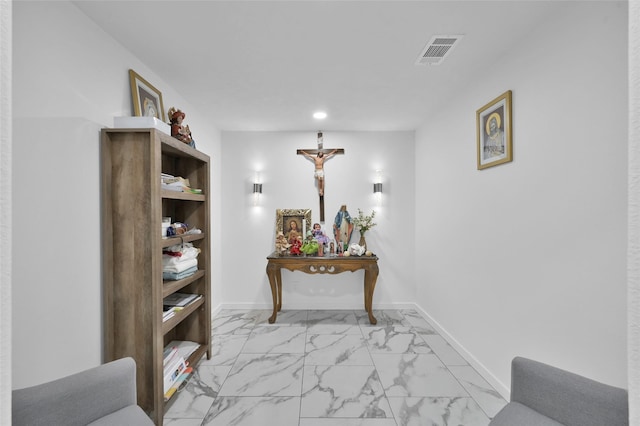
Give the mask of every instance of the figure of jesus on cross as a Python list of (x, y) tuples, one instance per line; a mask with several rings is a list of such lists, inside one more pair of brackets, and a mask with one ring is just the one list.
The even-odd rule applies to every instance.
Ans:
[(318, 132), (318, 149), (311, 149), (307, 150), (297, 149), (297, 155), (303, 155), (314, 162), (315, 167), (314, 176), (317, 181), (319, 198), (320, 198), (320, 221), (324, 223), (324, 162), (330, 158), (337, 154), (344, 154), (344, 149), (323, 149), (323, 136), (322, 132)]
[(315, 157), (304, 150), (300, 150), (300, 152), (315, 163), (315, 169), (314, 176), (318, 182), (318, 190), (319, 196), (324, 196), (324, 171), (323, 167), (324, 161), (332, 157), (337, 151), (337, 149), (334, 149), (325, 156), (323, 151), (318, 151)]

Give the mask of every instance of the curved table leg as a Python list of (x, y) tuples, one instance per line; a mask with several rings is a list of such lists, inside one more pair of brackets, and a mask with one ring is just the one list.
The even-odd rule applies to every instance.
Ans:
[(280, 312), (282, 307), (282, 284), (281, 269), (277, 267), (276, 273), (276, 277), (278, 293), (278, 296), (277, 311)]
[(276, 321), (277, 316), (277, 312), (281, 310), (282, 289), (281, 272), (279, 267), (271, 263), (268, 263), (266, 272), (268, 277), (271, 289), (272, 294), (273, 306), (273, 311), (272, 315), (268, 320), (269, 323), (272, 324)]
[(374, 316), (372, 310), (372, 305), (373, 295), (379, 271), (378, 264), (373, 264), (365, 268), (364, 289), (365, 309), (368, 314), (369, 319), (370, 323), (374, 325), (377, 324), (377, 320)]

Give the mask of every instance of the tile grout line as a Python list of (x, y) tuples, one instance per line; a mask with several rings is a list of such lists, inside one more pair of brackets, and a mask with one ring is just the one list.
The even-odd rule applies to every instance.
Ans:
[[(381, 380), (380, 375), (379, 369), (375, 362), (370, 346), (367, 340), (365, 338), (365, 344), (378, 378), (378, 380), (382, 389), (383, 394), (386, 399), (389, 406), (390, 413), (390, 417), (396, 425), (396, 426), (400, 426), (396, 418), (396, 414), (391, 406), (390, 396), (387, 395), (386, 390)], [(386, 323), (385, 325), (380, 325), (380, 327), (385, 328)], [(404, 315), (401, 314), (404, 320)], [(362, 325), (360, 325), (362, 332)], [(364, 338), (364, 331), (363, 336)], [(378, 324), (375, 325), (378, 326)]]
[(302, 417), (302, 399), (304, 387), (304, 374), (306, 367), (307, 345), (308, 338), (309, 332), (309, 321), (308, 319), (309, 311), (305, 309), (305, 318), (304, 322), (305, 328), (305, 338), (304, 342), (303, 363), (302, 374), (300, 394), (299, 402), (298, 421), (298, 426), (300, 426), (301, 421)]

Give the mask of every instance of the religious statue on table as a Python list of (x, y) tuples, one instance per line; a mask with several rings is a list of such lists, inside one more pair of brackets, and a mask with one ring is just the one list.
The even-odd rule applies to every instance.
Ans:
[(351, 217), (347, 209), (347, 205), (342, 205), (335, 218), (333, 227), (335, 239), (339, 250), (344, 248), (345, 244), (348, 246), (354, 226), (353, 226)]
[(183, 126), (183, 121), (185, 117), (185, 113), (175, 107), (171, 107), (168, 112), (170, 120), (171, 130), (171, 135), (175, 138), (194, 148), (195, 148), (195, 141), (193, 140), (191, 132), (188, 125)]

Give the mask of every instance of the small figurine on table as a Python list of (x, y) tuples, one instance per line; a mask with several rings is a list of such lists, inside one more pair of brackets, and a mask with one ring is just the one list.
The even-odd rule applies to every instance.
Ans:
[(188, 125), (183, 126), (183, 121), (185, 117), (185, 113), (175, 107), (171, 107), (168, 112), (170, 120), (171, 130), (171, 135), (177, 139), (194, 148), (195, 148), (195, 141), (193, 140), (191, 132)]
[(301, 250), (302, 244), (302, 240), (301, 236), (297, 236), (296, 238), (291, 245), (289, 251), (291, 255), (300, 255), (302, 254)]
[(313, 227), (312, 232), (313, 237), (321, 243), (323, 244), (327, 244), (329, 242), (329, 238), (326, 236), (319, 223), (314, 223)]
[(319, 245), (317, 240), (313, 236), (312, 231), (307, 231), (307, 236), (305, 241), (304, 241), (300, 250), (307, 255), (314, 255), (318, 254), (319, 249)]
[(312, 233), (314, 239), (318, 242), (319, 249), (318, 250), (318, 256), (324, 256), (324, 246), (328, 244), (330, 240), (325, 234), (321, 227), (320, 223), (314, 223)]
[(287, 249), (289, 249), (291, 246), (282, 232), (279, 232), (277, 237), (276, 240), (275, 247), (276, 245), (276, 251), (278, 255), (282, 255), (286, 253)]

